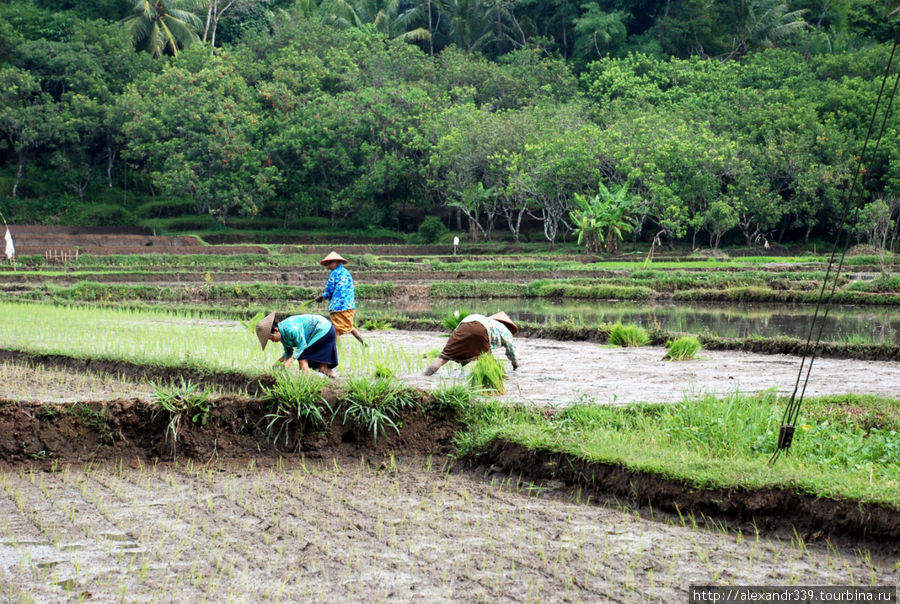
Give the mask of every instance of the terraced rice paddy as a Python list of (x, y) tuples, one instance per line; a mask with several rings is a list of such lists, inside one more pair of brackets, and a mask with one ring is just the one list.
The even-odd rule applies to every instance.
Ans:
[[(4, 459), (0, 459), (0, 602), (308, 601), (313, 602), (686, 602), (690, 585), (899, 585), (900, 569), (896, 544), (851, 531), (832, 538), (818, 529), (786, 529), (769, 504), (784, 494), (825, 514), (855, 511), (865, 533), (867, 510), (876, 510), (879, 526), (897, 531), (897, 512), (876, 495), (896, 492), (896, 466), (877, 456), (890, 486), (867, 481), (867, 502), (832, 502), (784, 487), (745, 492), (742, 486), (708, 491), (639, 472), (623, 475), (620, 485), (585, 486), (604, 463), (562, 470), (562, 458), (509, 441), (490, 457), (455, 459), (449, 420), (404, 425), (375, 441), (338, 423), (278, 448), (265, 436), (265, 401), (235, 395), (210, 424), (183, 431), (177, 444), (161, 428), (168, 420), (152, 404), (154, 389), (138, 368), (152, 366), (154, 379), (225, 379), (239, 395), (243, 386), (270, 384), (278, 345), (262, 352), (246, 321), (264, 305), (295, 307), (324, 283), (325, 274), (315, 263), (319, 249), (266, 247), (223, 258), (191, 254), (78, 258), (79, 266), (48, 266), (8, 275), (0, 289), (0, 411)], [(522, 295), (520, 314), (535, 323), (570, 322), (577, 328), (625, 317), (602, 301), (610, 292), (633, 294), (629, 318), (650, 327), (663, 320), (671, 331), (701, 331), (704, 296), (800, 300), (813, 294), (822, 259), (771, 261), (656, 263), (649, 270), (577, 256), (449, 257), (445, 249), (423, 259), (414, 249), (370, 251), (353, 248), (357, 281), (375, 296), (361, 300), (361, 314), (390, 312), (394, 303), (433, 319), (458, 305), (477, 312), (502, 306), (496, 295)], [(519, 337), (520, 369), (507, 377), (508, 393), (484, 407), (484, 414), (498, 412), (494, 403), (525, 403), (534, 417), (579, 410), (571, 404), (673, 403), (700, 396), (792, 391), (800, 358), (795, 356), (706, 349), (695, 362), (662, 362), (663, 347), (610, 348), (594, 342)], [(337, 388), (379, 372), (407, 385), (433, 391), (465, 381), (468, 370), (449, 363), (432, 379), (421, 373), (446, 340), (439, 331), (397, 329), (365, 332), (367, 348), (346, 337), (340, 343)], [(840, 281), (849, 298), (872, 304), (872, 315), (841, 308), (832, 331), (836, 341), (896, 346), (896, 309), (879, 301), (880, 290), (896, 296), (894, 280), (872, 280), (872, 266), (860, 265), (860, 275)], [(817, 358), (806, 396), (841, 393), (896, 396), (900, 389), (900, 362)], [(711, 309), (710, 330), (750, 338), (776, 323), (768, 309), (738, 305), (736, 310)], [(884, 447), (893, 446), (894, 403), (882, 400), (868, 424)], [(720, 510), (743, 505), (746, 515), (706, 516), (670, 504), (684, 497)], [(839, 408), (816, 425), (823, 434), (845, 434), (825, 429)], [(486, 296), (445, 300), (434, 292)], [(688, 307), (659, 310), (680, 295)], [(147, 302), (159, 307), (130, 311), (124, 307)], [(800, 324), (808, 318), (808, 308), (795, 307)], [(857, 400), (846, 407), (863, 414), (867, 408)], [(59, 306), (67, 300), (95, 306)], [(64, 457), (67, 443), (78, 453)]]

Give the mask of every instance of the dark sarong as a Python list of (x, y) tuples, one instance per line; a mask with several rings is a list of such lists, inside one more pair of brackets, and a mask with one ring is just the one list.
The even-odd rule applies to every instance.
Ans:
[(472, 321), (464, 323), (460, 323), (450, 336), (440, 355), (442, 359), (456, 361), (463, 365), (475, 360), (483, 353), (491, 350), (489, 338), (487, 331), (483, 325), (476, 321)]
[(305, 349), (298, 358), (300, 360), (306, 360), (312, 363), (326, 364), (331, 368), (338, 366), (338, 359), (336, 349), (336, 332), (333, 324), (327, 333)]

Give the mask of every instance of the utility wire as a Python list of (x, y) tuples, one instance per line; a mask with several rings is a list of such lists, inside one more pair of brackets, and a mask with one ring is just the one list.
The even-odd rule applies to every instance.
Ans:
[[(859, 212), (858, 202), (853, 197), (874, 126), (900, 38), (900, 26), (897, 31), (867, 132), (862, 151), (858, 157), (857, 165), (853, 180), (847, 196), (839, 223), (839, 229), (836, 235), (810, 327), (803, 355), (792, 395), (783, 415), (775, 450), (768, 463), (774, 463), (782, 453), (786, 453), (791, 445), (796, 423), (809, 380), (816, 353), (820, 345), (822, 333), (843, 265), (850, 240), (850, 233), (845, 227), (848, 214), (853, 209), (852, 223), (856, 223)], [(876, 157), (900, 82), (900, 71), (898, 71), (871, 157)], [(831, 289), (826, 299), (825, 292), (842, 236), (844, 240), (839, 261), (833, 279)], [(808, 354), (810, 359), (804, 380), (803, 373)], [(814, 330), (816, 333), (816, 341), (814, 346), (810, 346)], [(819, 311), (824, 304), (824, 311), (819, 322)], [(863, 189), (869, 177), (867, 172), (864, 178)], [(799, 386), (803, 378), (802, 390)]]

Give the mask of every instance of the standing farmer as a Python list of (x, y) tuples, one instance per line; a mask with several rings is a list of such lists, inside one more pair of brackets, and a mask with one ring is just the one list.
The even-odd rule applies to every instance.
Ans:
[(361, 343), (365, 345), (363, 338), (354, 325), (355, 301), (355, 290), (352, 277), (349, 271), (343, 266), (348, 261), (333, 251), (319, 262), (328, 268), (331, 272), (323, 294), (317, 297), (315, 301), (320, 302), (324, 299), (330, 299), (329, 308), (330, 318), (339, 336), (350, 333)]
[(432, 375), (450, 359), (463, 365), (475, 360), (483, 353), (502, 346), (515, 371), (519, 366), (512, 336), (518, 332), (518, 328), (506, 314), (502, 311), (488, 317), (478, 314), (471, 314), (462, 319), (450, 337), (440, 354), (425, 371), (426, 376)]
[(335, 328), (325, 317), (309, 314), (291, 316), (276, 324), (274, 311), (268, 315), (257, 324), (256, 332), (263, 351), (269, 341), (282, 342), (284, 353), (277, 361), (287, 369), (296, 359), (303, 373), (308, 373), (311, 367), (332, 378), (337, 377), (332, 369), (338, 365)]

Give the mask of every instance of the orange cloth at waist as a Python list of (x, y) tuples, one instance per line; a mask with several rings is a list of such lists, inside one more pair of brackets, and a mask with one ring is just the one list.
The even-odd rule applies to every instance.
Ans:
[(355, 309), (349, 309), (347, 310), (330, 312), (330, 319), (338, 335), (343, 335), (351, 332), (354, 327), (354, 317)]

